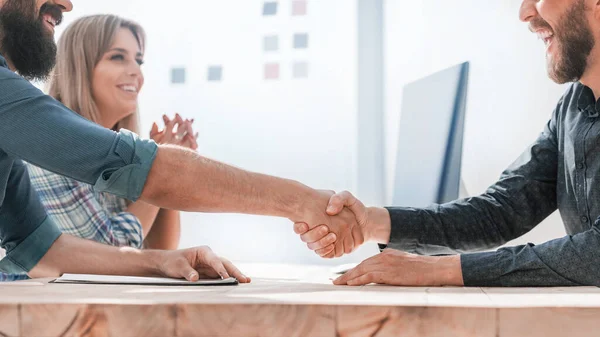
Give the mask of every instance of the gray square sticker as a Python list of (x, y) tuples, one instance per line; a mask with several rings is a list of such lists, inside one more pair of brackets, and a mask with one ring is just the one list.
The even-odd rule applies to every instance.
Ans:
[(294, 48), (297, 49), (304, 49), (308, 48), (309, 37), (308, 34), (304, 33), (297, 33), (299, 34), (294, 34)]
[(272, 16), (277, 14), (278, 3), (276, 2), (265, 2), (263, 6), (263, 16)]
[(177, 68), (172, 68), (171, 73), (171, 83), (174, 84), (184, 84), (186, 80), (186, 69), (184, 68), (179, 67)]
[(222, 79), (223, 70), (222, 66), (209, 66), (207, 74), (208, 74), (208, 81), (221, 81)]

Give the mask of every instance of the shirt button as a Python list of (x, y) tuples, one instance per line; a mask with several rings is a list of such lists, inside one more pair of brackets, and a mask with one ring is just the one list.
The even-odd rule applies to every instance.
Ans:
[(581, 162), (577, 164), (577, 168), (579, 169), (583, 169), (584, 168), (584, 164)]
[(581, 218), (581, 222), (583, 223), (587, 223), (589, 220), (586, 216), (582, 216)]

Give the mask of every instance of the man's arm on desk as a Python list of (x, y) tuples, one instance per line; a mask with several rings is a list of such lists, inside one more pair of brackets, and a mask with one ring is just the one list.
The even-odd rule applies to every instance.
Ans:
[[(335, 284), (361, 285), (371, 283), (380, 283), (396, 285), (416, 285), (427, 286), (446, 285), (491, 286), (513, 287), (520, 286), (600, 286), (600, 272), (597, 267), (600, 263), (600, 218), (590, 230), (578, 234), (557, 239), (538, 245), (529, 244), (520, 246), (503, 248), (496, 251), (445, 256), (422, 256), (389, 249), (384, 250), (383, 253), (366, 260), (354, 269), (335, 280)], [(352, 211), (358, 214), (357, 218), (367, 222), (366, 227), (372, 230), (365, 234), (366, 240), (388, 244), (394, 224), (398, 219), (398, 209), (366, 208), (349, 194), (342, 194)], [(411, 232), (404, 232), (405, 239), (411, 238)], [(445, 235), (444, 229), (440, 227), (438, 235)], [(395, 234), (400, 236), (401, 231)], [(400, 222), (395, 223), (400, 226)]]
[(58, 276), (67, 271), (71, 273), (140, 276), (155, 276), (177, 278), (184, 278), (190, 281), (195, 281), (201, 278), (235, 277), (242, 283), (251, 282), (249, 278), (239, 271), (231, 262), (216, 255), (206, 246), (173, 251), (153, 250), (140, 250), (127, 247), (115, 247), (71, 236), (63, 233), (54, 243), (41, 260), (29, 273), (31, 278), (41, 277)]
[(592, 229), (582, 233), (557, 239), (538, 245), (529, 244), (514, 247), (502, 248), (496, 251), (446, 256), (420, 256), (389, 249), (365, 261), (355, 268), (333, 282), (338, 285), (362, 285), (372, 283), (378, 283), (394, 285), (410, 285), (427, 286), (454, 285), (500, 287), (600, 286), (600, 272), (597, 267), (600, 263), (600, 220), (597, 220)]

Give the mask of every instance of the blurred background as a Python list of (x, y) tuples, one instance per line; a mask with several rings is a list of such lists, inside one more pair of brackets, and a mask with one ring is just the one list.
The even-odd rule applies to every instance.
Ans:
[[(69, 23), (81, 16), (100, 13), (112, 13), (137, 21), (145, 28), (148, 39), (143, 69), (146, 81), (140, 97), (143, 136), (147, 136), (152, 122), (177, 112), (185, 118), (195, 118), (201, 154), (249, 170), (295, 179), (315, 188), (352, 191), (368, 205), (387, 206), (392, 201), (402, 90), (405, 84), (457, 63), (471, 61), (463, 152), (462, 179), (469, 195), (482, 193), (542, 130), (564, 89), (546, 77), (543, 43), (518, 20), (519, 0), (490, 1), (472, 0), (441, 1), (437, 0), (171, 0), (167, 2), (152, 2), (145, 0), (104, 0), (100, 1), (78, 1), (57, 30), (57, 38)], [(286, 219), (242, 215), (185, 213), (182, 219), (182, 247), (208, 244), (218, 253), (235, 261), (334, 264), (357, 262), (377, 252), (376, 245), (366, 245), (352, 255), (337, 260), (322, 260), (308, 250), (292, 231), (292, 224)], [(511, 243), (542, 242), (565, 234), (559, 216), (555, 213), (526, 236)], [(432, 92), (431, 103), (435, 104), (436, 94)]]

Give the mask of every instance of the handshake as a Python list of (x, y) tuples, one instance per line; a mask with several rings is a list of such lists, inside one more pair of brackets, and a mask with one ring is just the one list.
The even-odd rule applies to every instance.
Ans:
[(388, 210), (381, 208), (368, 208), (359, 200), (347, 191), (336, 193), (329, 191), (316, 191), (316, 193), (307, 200), (301, 201), (298, 214), (290, 218), (294, 223), (294, 230), (307, 245), (310, 249), (323, 258), (341, 257), (354, 251), (365, 242), (374, 242), (387, 244), (390, 236), (391, 225)]

